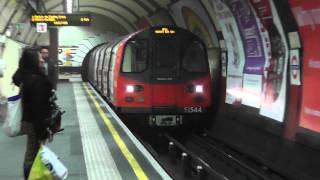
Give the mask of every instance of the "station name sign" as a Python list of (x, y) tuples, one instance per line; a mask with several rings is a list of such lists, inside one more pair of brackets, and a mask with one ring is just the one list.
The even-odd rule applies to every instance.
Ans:
[(49, 26), (89, 26), (91, 23), (91, 18), (90, 14), (37, 14), (31, 16), (31, 23), (35, 23), (33, 24), (40, 23), (45, 23)]

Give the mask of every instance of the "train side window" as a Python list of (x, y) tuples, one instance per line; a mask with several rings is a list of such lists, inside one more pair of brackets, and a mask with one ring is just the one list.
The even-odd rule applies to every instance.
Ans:
[(148, 56), (147, 41), (145, 40), (130, 40), (126, 46), (123, 60), (122, 67), (122, 72), (140, 72), (144, 71), (147, 67), (147, 60)]
[(192, 72), (207, 72), (208, 70), (208, 65), (205, 47), (199, 41), (195, 40), (191, 41), (186, 42), (188, 43), (184, 43), (182, 51), (182, 67), (186, 70)]

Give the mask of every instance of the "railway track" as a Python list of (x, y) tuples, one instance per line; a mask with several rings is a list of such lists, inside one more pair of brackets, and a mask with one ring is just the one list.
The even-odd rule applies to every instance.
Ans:
[(266, 177), (258, 172), (251, 172), (249, 167), (245, 166), (240, 160), (236, 160), (232, 156), (210, 143), (211, 141), (206, 142), (208, 137), (199, 136), (193, 133), (186, 136), (182, 135), (189, 131), (163, 131), (158, 129), (150, 130), (149, 128), (143, 129), (135, 127), (132, 129), (137, 137), (161, 164), (174, 179), (178, 179), (217, 180), (226, 180), (230, 179), (243, 180), (267, 180), (272, 179)]
[(202, 156), (208, 159), (209, 163), (213, 166), (220, 172), (225, 175), (228, 179), (241, 180), (271, 180), (275, 179), (278, 180), (287, 179), (273, 172), (270, 172), (266, 166), (262, 165), (258, 166), (247, 159), (243, 159), (242, 157), (246, 157), (246, 155), (236, 152), (232, 151), (227, 147), (215, 141), (206, 134), (198, 135), (194, 134), (191, 140), (186, 143), (186, 147), (187, 146), (195, 151), (201, 152)]
[(136, 127), (132, 129), (140, 140), (174, 179), (178, 179), (221, 180), (287, 180), (297, 180), (298, 178), (273, 167), (270, 167), (263, 162), (253, 158), (248, 155), (238, 151), (216, 139), (208, 132), (197, 133), (186, 130), (180, 130), (172, 129), (168, 131), (164, 131), (157, 128), (152, 129)]
[(223, 180), (231, 179), (240, 180), (267, 180), (272, 179), (261, 173), (251, 168), (235, 158), (231, 155), (226, 153), (211, 145), (205, 142), (205, 139), (196, 139), (194, 136), (192, 141), (188, 140), (181, 142), (168, 134), (164, 134), (164, 138), (166, 138), (168, 142), (168, 150), (167, 155), (170, 162), (180, 165), (184, 178), (197, 179), (206, 180), (204, 179)]
[(205, 179), (224, 180), (228, 180), (228, 178), (222, 174), (218, 172), (215, 168), (208, 164), (206, 160), (202, 158), (195, 152), (190, 150), (176, 139), (168, 134), (165, 134), (162, 136), (168, 140), (168, 156), (171, 162), (178, 162), (181, 167), (182, 173), (184, 178), (199, 179), (203, 180)]
[(291, 179), (277, 173), (265, 166), (247, 159), (247, 156), (233, 151), (225, 145), (218, 142), (206, 134), (198, 135), (200, 134), (193, 134), (185, 139), (183, 136), (172, 133), (152, 131), (155, 133), (147, 138), (143, 137), (139, 137), (145, 145), (165, 168), (169, 174), (171, 174), (174, 179), (178, 179), (221, 180), (279, 180)]
[(247, 154), (236, 149), (232, 145), (226, 144), (218, 139), (213, 135), (209, 132), (205, 132), (200, 134), (193, 134), (193, 138), (192, 142), (198, 142), (203, 141), (200, 143), (203, 147), (224, 155), (225, 157), (229, 157), (234, 163), (239, 165), (256, 175), (260, 178), (270, 179), (275, 180), (292, 180), (311, 179), (305, 176), (299, 172), (288, 172), (284, 167), (279, 167), (273, 163), (258, 156), (252, 155)]

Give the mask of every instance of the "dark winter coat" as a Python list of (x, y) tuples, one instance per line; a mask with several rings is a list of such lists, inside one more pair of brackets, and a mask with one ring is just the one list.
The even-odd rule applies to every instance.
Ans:
[(46, 64), (47, 62), (48, 68), (47, 66), (48, 70), (48, 75), (47, 75), (49, 80), (52, 85), (53, 85), (54, 89), (56, 89), (55, 80), (55, 70), (56, 72), (55, 64), (52, 60), (48, 59), (45, 59)]
[(49, 137), (48, 131), (46, 130), (45, 119), (49, 116), (50, 108), (51, 102), (50, 104), (50, 99), (52, 95), (52, 86), (47, 77), (42, 73), (38, 72), (34, 72), (26, 70), (24, 71), (18, 70), (13, 77), (14, 84), (19, 85), (23, 82), (22, 90), (22, 94), (23, 116), (22, 121), (33, 122), (36, 133), (38, 140), (43, 140)]

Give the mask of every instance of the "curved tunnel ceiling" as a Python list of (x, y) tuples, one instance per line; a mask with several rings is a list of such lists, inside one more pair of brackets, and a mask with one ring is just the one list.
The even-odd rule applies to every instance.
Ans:
[[(153, 13), (163, 9), (167, 9), (169, 4), (173, 4), (177, 0), (163, 0), (159, 1), (153, 0), (120, 0), (122, 1), (114, 0), (95, 0), (89, 1), (79, 0), (78, 5), (78, 12), (82, 12), (86, 11), (95, 13), (100, 14), (109, 18), (113, 19), (120, 24), (129, 32), (136, 30), (138, 28), (134, 25), (138, 20), (144, 17), (152, 15)], [(44, 9), (49, 13), (64, 12), (64, 0), (44, 0)]]
[(89, 11), (94, 10), (94, 12), (105, 16), (115, 20), (117, 22), (122, 25), (123, 28), (130, 32), (136, 29), (134, 25), (123, 16), (115, 11), (103, 7), (95, 6), (81, 6), (79, 7), (80, 11)]

